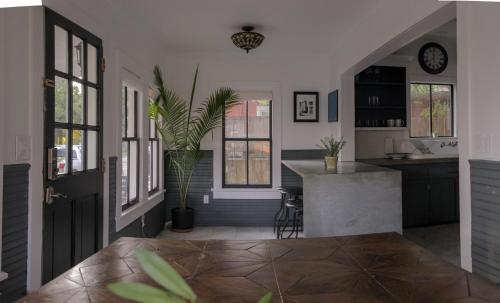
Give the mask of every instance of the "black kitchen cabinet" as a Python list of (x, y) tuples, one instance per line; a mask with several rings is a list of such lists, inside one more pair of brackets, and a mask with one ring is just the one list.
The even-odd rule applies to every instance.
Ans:
[(388, 168), (397, 169), (402, 171), (403, 217), (403, 227), (412, 227), (448, 223), (459, 222), (459, 203), (458, 180), (458, 162), (452, 162), (450, 163), (428, 164), (421, 164), (394, 166), (387, 166)]
[(385, 122), (389, 119), (400, 119), (405, 122), (407, 117), (406, 94), (406, 67), (371, 66), (355, 76), (355, 127), (386, 127)]
[(413, 226), (421, 226), (425, 225), (429, 223), (429, 203), (426, 202), (429, 201), (429, 194), (427, 181), (425, 180), (413, 179), (415, 180), (407, 180), (403, 181), (403, 223), (404, 227)]

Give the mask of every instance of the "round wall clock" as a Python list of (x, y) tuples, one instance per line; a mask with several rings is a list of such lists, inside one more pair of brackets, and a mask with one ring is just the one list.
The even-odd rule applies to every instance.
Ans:
[(440, 45), (436, 43), (431, 42), (424, 45), (420, 49), (418, 57), (420, 65), (425, 72), (432, 74), (438, 74), (444, 71), (448, 64), (448, 55), (445, 49)]

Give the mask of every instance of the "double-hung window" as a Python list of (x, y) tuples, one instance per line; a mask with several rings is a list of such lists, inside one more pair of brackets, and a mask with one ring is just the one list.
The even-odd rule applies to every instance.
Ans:
[(411, 122), (410, 129), (411, 137), (454, 137), (454, 114), (453, 109), (454, 102), (453, 85), (448, 84), (411, 83)]
[(140, 142), (138, 129), (139, 117), (138, 109), (139, 97), (139, 91), (125, 83), (123, 84), (122, 109), (122, 176), (121, 180), (122, 196), (122, 210), (127, 209), (139, 201), (139, 197), (140, 153)]
[[(148, 191), (150, 195), (158, 191), (159, 187), (159, 179), (160, 147), (160, 143), (158, 131), (154, 120), (148, 119), (149, 123), (148, 153)], [(154, 99), (152, 90), (150, 90), (149, 95), (150, 99)]]
[(226, 111), (224, 117), (223, 142), (223, 187), (230, 188), (250, 188), (255, 187), (272, 188), (272, 100), (261, 99), (263, 100), (244, 100)]

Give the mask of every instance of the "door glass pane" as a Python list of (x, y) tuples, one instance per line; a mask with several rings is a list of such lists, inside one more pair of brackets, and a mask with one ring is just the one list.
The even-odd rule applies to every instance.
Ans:
[(54, 42), (55, 58), (54, 56), (55, 62), (55, 69), (65, 73), (69, 72), (68, 71), (68, 32), (58, 26), (54, 26)]
[(90, 131), (90, 129), (87, 133), (87, 169), (89, 170), (98, 168), (97, 167), (98, 159), (98, 132), (96, 131)]
[(136, 95), (137, 95), (133, 89), (127, 89), (127, 132), (126, 136), (129, 137), (134, 137), (136, 136), (135, 131), (135, 113)]
[(72, 113), (73, 123), (76, 124), (83, 124), (84, 122), (84, 111), (83, 106), (84, 98), (83, 85), (77, 82), (73, 82), (72, 87), (73, 85), (73, 104)]
[(158, 141), (153, 141), (153, 145), (152, 154), (153, 154), (152, 161), (152, 171), (153, 169), (152, 176), (152, 180), (153, 178), (152, 185), (153, 189), (158, 187), (158, 174), (159, 156), (159, 152)]
[(72, 147), (72, 171), (75, 172), (79, 171), (83, 171), (84, 167), (84, 157), (85, 153), (84, 146), (84, 131), (80, 130), (73, 130), (72, 133), (73, 146)]
[(83, 79), (84, 77), (84, 62), (85, 58), (84, 53), (84, 45), (83, 40), (78, 37), (73, 35), (72, 47), (73, 57), (73, 75), (78, 78)]
[(248, 148), (249, 150), (249, 184), (262, 185), (271, 183), (270, 177), (271, 165), (270, 156), (271, 152), (270, 147), (270, 142), (249, 142)]
[(55, 122), (68, 123), (68, 80), (63, 78), (57, 77), (56, 75), (55, 80), (55, 97), (54, 118)]
[(246, 174), (246, 157), (247, 159), (246, 150), (246, 142), (236, 141), (225, 141), (225, 183), (230, 185), (233, 184), (247, 184)]
[(129, 182), (128, 177), (128, 142), (124, 141), (126, 142), (122, 142), (122, 178), (121, 182), (122, 196), (122, 205), (124, 205), (128, 203), (128, 186)]
[(92, 82), (93, 83), (97, 83), (97, 48), (90, 44), (87, 44), (88, 60), (88, 68), (87, 72), (88, 76), (88, 81)]
[(246, 138), (246, 102), (242, 102), (227, 110), (225, 114), (225, 136), (228, 138)]
[(425, 84), (411, 84), (411, 137), (426, 137), (431, 136), (430, 115), (430, 86)]
[(137, 194), (138, 188), (137, 189), (138, 173), (138, 145), (136, 141), (131, 141), (130, 144), (130, 157), (129, 162), (130, 166), (129, 171), (129, 183), (130, 181), (129, 188), (129, 197), (130, 201), (134, 200), (137, 198)]
[(248, 138), (270, 138), (270, 106), (271, 102), (268, 100), (252, 100), (248, 102)]
[(58, 174), (66, 174), (68, 171), (68, 129), (57, 129), (56, 127), (54, 135), (54, 147), (58, 149), (57, 156), (57, 162)]
[(89, 86), (87, 88), (87, 94), (88, 92), (87, 99), (87, 124), (92, 126), (96, 126), (97, 124), (98, 111), (97, 106), (97, 90)]
[(438, 136), (453, 136), (452, 113), (452, 86), (448, 85), (432, 85), (432, 124), (433, 132)]

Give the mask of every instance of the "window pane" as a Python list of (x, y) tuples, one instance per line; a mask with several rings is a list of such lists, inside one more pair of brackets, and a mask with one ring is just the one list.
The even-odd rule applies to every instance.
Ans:
[(448, 85), (432, 85), (432, 124), (433, 132), (438, 136), (453, 136), (452, 113), (452, 86)]
[(150, 119), (149, 126), (149, 138), (154, 139), (152, 138), (156, 138), (156, 125), (154, 120)]
[(127, 204), (128, 202), (128, 186), (129, 182), (128, 177), (128, 158), (129, 160), (128, 153), (128, 142), (122, 142), (122, 178), (121, 182), (122, 194), (122, 205)]
[(55, 110), (54, 116), (55, 122), (68, 123), (68, 80), (63, 78), (57, 77), (56, 75), (55, 80), (55, 106), (54, 110)]
[(152, 157), (153, 143), (152, 141), (148, 141), (148, 191), (151, 191), (153, 187), (152, 181), (152, 161), (153, 161)]
[(129, 178), (129, 183), (130, 181), (129, 188), (129, 198), (131, 202), (137, 198), (137, 194), (138, 188), (137, 189), (138, 174), (138, 145), (136, 141), (131, 141), (130, 144), (130, 157), (129, 162), (130, 166), (129, 173), (130, 173)]
[(228, 138), (246, 138), (246, 102), (242, 102), (227, 110), (225, 116), (225, 136)]
[(122, 134), (122, 138), (126, 137), (126, 107), (127, 105), (126, 100), (127, 90), (126, 86), (123, 86), (122, 93), (122, 103), (121, 110), (122, 128), (121, 126)]
[(84, 146), (84, 132), (81, 130), (73, 130), (72, 133), (73, 146), (72, 147), (72, 171), (83, 171), (84, 160), (84, 153), (85, 155)]
[(425, 84), (411, 84), (411, 137), (426, 137), (431, 136), (430, 115), (430, 86)]
[(133, 89), (128, 88), (127, 91), (127, 130), (126, 137), (135, 137), (135, 109), (136, 97), (137, 95)]
[(87, 133), (87, 169), (96, 169), (97, 167), (98, 159), (98, 132), (96, 131), (90, 131), (90, 129)]
[(159, 155), (159, 142), (157, 141), (153, 141), (153, 152), (152, 163), (153, 167), (152, 178), (153, 179), (152, 184), (152, 188), (154, 189), (158, 188), (159, 183), (158, 179), (158, 175)]
[(75, 82), (73, 82), (73, 89), (72, 87), (73, 93), (73, 104), (72, 113), (73, 123), (76, 124), (83, 124), (84, 122), (83, 113), (84, 115), (83, 105), (84, 95), (83, 88), (82, 84)]
[(252, 100), (248, 102), (248, 138), (270, 138), (270, 108), (271, 102), (268, 100)]
[(57, 129), (56, 127), (54, 137), (54, 147), (58, 149), (57, 156), (57, 162), (58, 174), (66, 174), (68, 169), (68, 129)]
[(84, 52), (84, 45), (83, 40), (76, 36), (73, 36), (73, 42), (72, 40), (73, 48), (72, 46), (73, 58), (73, 75), (78, 78), (83, 79), (84, 75), (84, 57), (85, 59)]
[(54, 40), (55, 46), (54, 44), (55, 54), (55, 69), (65, 73), (69, 72), (68, 71), (68, 32), (58, 26), (54, 26)]
[(87, 101), (87, 124), (89, 125), (96, 126), (97, 124), (98, 111), (97, 106), (97, 90), (91, 87), (87, 87), (87, 94), (88, 92)]
[(225, 183), (230, 185), (231, 184), (247, 184), (246, 175), (247, 175), (246, 168), (246, 161), (247, 157), (246, 142), (236, 142), (233, 141), (229, 142), (225, 142)]
[(270, 157), (271, 153), (270, 146), (270, 142), (249, 142), (248, 148), (249, 150), (249, 184), (254, 184), (258, 185), (267, 184), (267, 185), (271, 184), (270, 176), (271, 168), (271, 164)]
[(88, 77), (88, 81), (92, 82), (93, 83), (97, 83), (97, 48), (90, 44), (87, 44), (88, 60), (88, 71), (87, 69)]

